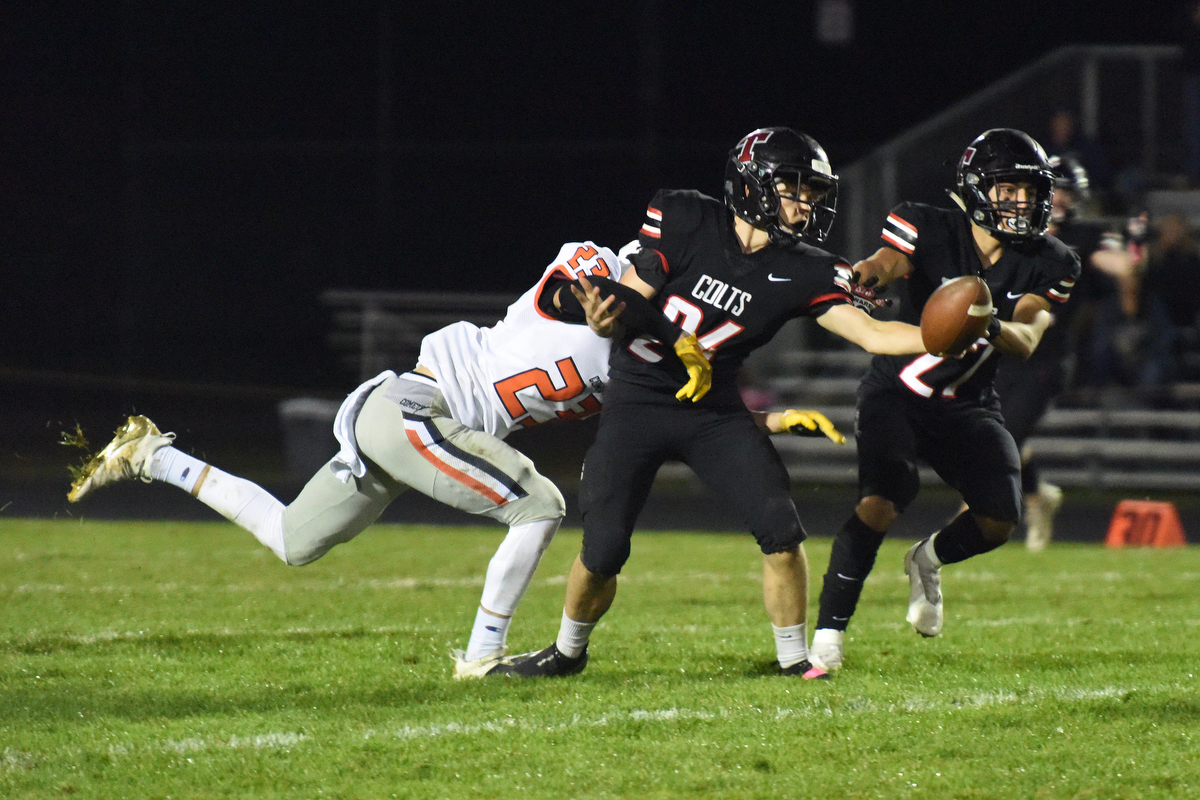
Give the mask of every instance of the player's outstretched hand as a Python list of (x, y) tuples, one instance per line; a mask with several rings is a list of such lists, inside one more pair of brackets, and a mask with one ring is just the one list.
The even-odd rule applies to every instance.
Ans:
[(801, 436), (825, 436), (837, 444), (845, 444), (844, 436), (825, 415), (816, 411), (789, 409), (782, 413), (780, 422), (784, 431)]
[(619, 316), (626, 307), (624, 302), (618, 302), (616, 295), (604, 296), (598, 287), (594, 286), (585, 276), (579, 276), (579, 282), (582, 289), (572, 285), (571, 290), (582, 306), (586, 314), (588, 323), (594, 332), (605, 338), (613, 338), (617, 331)]
[(711, 389), (712, 372), (711, 365), (696, 337), (684, 332), (674, 344), (674, 350), (689, 374), (689, 382), (677, 392), (676, 397), (681, 400), (689, 398), (694, 402), (698, 401)]

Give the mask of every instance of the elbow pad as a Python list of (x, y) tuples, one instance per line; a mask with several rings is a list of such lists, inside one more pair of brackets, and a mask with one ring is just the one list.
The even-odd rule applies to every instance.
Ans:
[[(554, 277), (546, 281), (537, 299), (538, 308), (546, 315), (563, 322), (575, 324), (586, 324), (587, 320), (585, 312), (578, 300), (570, 290), (570, 286), (574, 285), (578, 286), (578, 282), (569, 280), (565, 278)], [(555, 296), (557, 292), (559, 305), (555, 306)]]

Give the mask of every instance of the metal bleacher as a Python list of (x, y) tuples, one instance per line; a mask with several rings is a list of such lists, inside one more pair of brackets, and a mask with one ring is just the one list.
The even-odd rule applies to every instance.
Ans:
[(323, 292), (320, 300), (332, 313), (328, 344), (339, 360), (340, 366), (357, 374), (360, 380), (366, 380), (385, 369), (402, 370), (416, 365), (422, 337), (456, 321), (465, 320), (481, 326), (491, 325), (502, 317), (516, 296), (500, 294), (436, 292), (396, 292), (365, 290), (336, 289)]

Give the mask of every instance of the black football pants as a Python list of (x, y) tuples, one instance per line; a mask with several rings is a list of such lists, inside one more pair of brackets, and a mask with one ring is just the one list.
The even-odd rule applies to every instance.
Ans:
[(618, 574), (629, 556), (631, 535), (637, 518), (645, 504), (659, 467), (668, 460), (681, 460), (738, 512), (766, 555), (792, 549), (806, 538), (791, 497), (788, 473), (768, 436), (756, 427), (751, 415), (736, 396), (724, 404), (676, 400), (675, 395), (613, 380), (607, 388), (597, 435), (585, 458), (580, 494), (584, 530), (582, 560), (590, 572), (606, 578)]

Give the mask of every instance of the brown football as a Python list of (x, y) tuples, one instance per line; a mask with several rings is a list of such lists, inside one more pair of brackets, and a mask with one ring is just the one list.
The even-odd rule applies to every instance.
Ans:
[(920, 325), (923, 342), (928, 353), (938, 355), (956, 356), (961, 354), (986, 332), (992, 313), (992, 298), (986, 282), (978, 276), (963, 276), (943, 283), (927, 300), (921, 314)]

